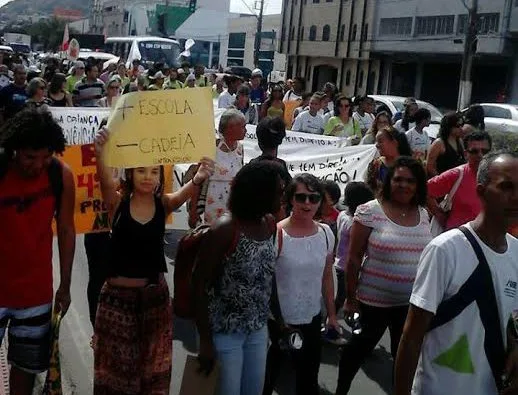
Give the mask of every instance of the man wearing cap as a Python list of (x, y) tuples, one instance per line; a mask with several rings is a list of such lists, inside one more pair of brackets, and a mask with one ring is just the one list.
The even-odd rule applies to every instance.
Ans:
[(153, 81), (153, 84), (148, 87), (148, 90), (160, 90), (164, 89), (164, 81), (165, 77), (162, 71), (158, 71), (151, 77), (150, 75), (149, 79)]
[(223, 91), (220, 95), (218, 99), (218, 108), (223, 108), (227, 109), (233, 106), (235, 101), (236, 93), (238, 89), (242, 82), (242, 81), (238, 76), (234, 75), (224, 76), (224, 81), (227, 85), (227, 89)]
[(208, 86), (207, 77), (204, 75), (205, 71), (205, 67), (202, 65), (196, 65), (194, 69), (195, 83), (196, 87), (204, 87)]
[(81, 80), (84, 76), (85, 72), (85, 66), (84, 62), (80, 61), (76, 61), (74, 65), (71, 70), (71, 75), (66, 78), (66, 89), (71, 95), (77, 82)]
[(189, 74), (186, 79), (186, 81), (184, 87), (185, 88), (193, 88), (197, 87), (196, 84), (196, 78), (194, 74)]
[(261, 85), (263, 74), (260, 69), (253, 69), (250, 82), (250, 99), (253, 104), (262, 104), (266, 99), (266, 93), (264, 89)]
[(20, 64), (14, 67), (14, 81), (0, 90), (0, 109), (1, 111), (0, 124), (12, 117), (24, 107), (28, 96), (26, 90), (27, 82), (26, 84), (27, 74), (24, 66)]
[(183, 88), (183, 84), (179, 81), (178, 80), (178, 71), (174, 68), (170, 70), (169, 78), (164, 84), (164, 89), (181, 89)]

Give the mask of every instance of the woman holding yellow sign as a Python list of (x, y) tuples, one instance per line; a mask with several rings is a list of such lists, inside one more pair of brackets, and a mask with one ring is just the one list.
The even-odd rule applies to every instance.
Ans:
[(168, 289), (163, 273), (167, 271), (164, 255), (164, 234), (166, 218), (195, 193), (197, 189), (214, 171), (214, 162), (206, 158), (202, 159), (197, 172), (192, 180), (175, 193), (163, 195), (164, 173), (162, 166), (141, 167), (125, 170), (125, 178), (121, 182), (121, 192), (117, 191), (117, 186), (112, 177), (112, 169), (104, 165), (101, 153), (108, 139), (108, 131), (102, 128), (95, 141), (97, 164), (103, 198), (109, 210), (112, 229), (108, 276), (101, 292), (95, 325), (94, 358), (94, 393), (168, 394), (170, 386), (172, 359), (172, 307)]

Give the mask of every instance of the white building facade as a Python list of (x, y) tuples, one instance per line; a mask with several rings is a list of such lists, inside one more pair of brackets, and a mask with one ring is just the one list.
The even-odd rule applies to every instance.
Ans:
[[(253, 15), (242, 15), (238, 17), (229, 19), (228, 24), (228, 33), (221, 42), (221, 63), (224, 67), (233, 66), (243, 66), (251, 69), (255, 69), (254, 60), (255, 42), (257, 30), (257, 17)], [(272, 71), (286, 71), (286, 55), (277, 51), (280, 34), (281, 15), (264, 15), (263, 20), (260, 51), (259, 54), (259, 66), (265, 76)]]

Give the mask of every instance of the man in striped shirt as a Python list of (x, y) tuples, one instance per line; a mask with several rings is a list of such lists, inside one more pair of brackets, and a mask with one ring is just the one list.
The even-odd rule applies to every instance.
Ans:
[(105, 92), (104, 84), (98, 77), (98, 70), (97, 66), (88, 63), (85, 68), (86, 77), (76, 83), (73, 92), (73, 98), (74, 104), (80, 107), (99, 107), (99, 100), (104, 96)]

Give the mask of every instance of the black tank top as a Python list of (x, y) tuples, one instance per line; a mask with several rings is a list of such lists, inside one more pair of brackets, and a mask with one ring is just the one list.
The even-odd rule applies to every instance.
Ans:
[(436, 164), (438, 175), (448, 170), (456, 167), (461, 165), (465, 163), (464, 155), (463, 155), (461, 142), (458, 138), (456, 144), (458, 149), (460, 149), (460, 152), (455, 149), (450, 145), (448, 141), (443, 142), (445, 146), (445, 150), (444, 153), (438, 156)]
[(109, 277), (147, 278), (152, 283), (157, 283), (159, 274), (167, 271), (164, 253), (165, 211), (161, 199), (155, 196), (155, 213), (151, 220), (144, 224), (140, 223), (132, 218), (130, 211), (130, 199), (123, 199), (114, 217), (111, 234), (110, 251), (110, 264)]
[(66, 107), (67, 103), (66, 96), (65, 94), (61, 100), (59, 100), (53, 99), (53, 98), (49, 96), (50, 104), (50, 106), (55, 107)]

